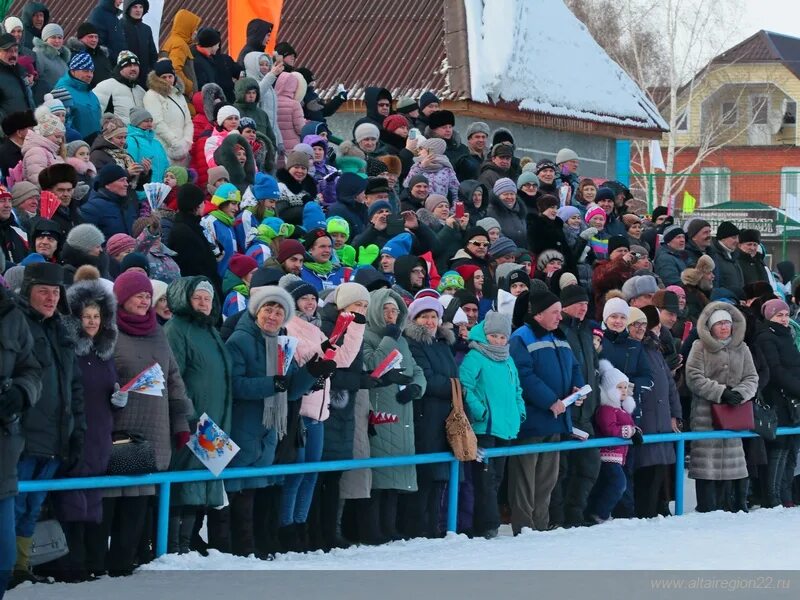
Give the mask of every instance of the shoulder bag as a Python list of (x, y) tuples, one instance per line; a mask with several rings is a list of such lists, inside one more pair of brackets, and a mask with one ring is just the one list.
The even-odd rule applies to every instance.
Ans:
[(456, 458), (463, 462), (477, 460), (477, 439), (463, 407), (462, 388), (459, 380), (451, 377), (452, 403), (452, 409), (445, 422), (447, 440)]

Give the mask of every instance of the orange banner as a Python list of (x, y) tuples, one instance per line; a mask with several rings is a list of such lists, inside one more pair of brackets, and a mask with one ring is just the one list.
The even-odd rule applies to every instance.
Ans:
[(253, 19), (260, 18), (273, 24), (273, 28), (267, 48), (267, 52), (271, 55), (275, 47), (283, 2), (283, 0), (227, 0), (229, 47), (228, 53), (235, 58), (246, 43), (247, 24)]

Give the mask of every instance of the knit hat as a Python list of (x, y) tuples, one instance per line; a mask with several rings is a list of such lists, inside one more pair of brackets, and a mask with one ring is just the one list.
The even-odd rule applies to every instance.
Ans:
[(709, 222), (703, 219), (699, 218), (695, 218), (690, 221), (686, 226), (686, 234), (688, 239), (694, 238), (702, 229), (706, 227), (710, 227)]
[(770, 321), (777, 313), (784, 310), (789, 311), (790, 310), (788, 304), (782, 300), (776, 298), (767, 301), (762, 305), (761, 312), (766, 321)]
[(465, 264), (455, 268), (455, 271), (459, 273), (465, 282), (471, 279), (477, 271), (481, 271), (481, 268), (479, 266), (472, 264)]
[(117, 68), (120, 70), (128, 66), (133, 65), (140, 65), (140, 62), (138, 56), (132, 52), (126, 50), (122, 50), (118, 55), (117, 60)]
[(396, 109), (398, 113), (404, 114), (409, 114), (415, 110), (419, 110), (419, 106), (417, 102), (412, 98), (408, 97), (400, 97), (396, 104)]
[(571, 206), (565, 206), (560, 208), (557, 212), (557, 216), (565, 223), (573, 216), (580, 216), (580, 211), (577, 207)]
[(485, 237), (488, 243), (489, 237), (487, 232), (483, 227), (477, 226), (472, 226), (467, 229), (463, 238), (467, 242), (477, 237)]
[(635, 401), (629, 396), (620, 402), (620, 395), (617, 386), (621, 384), (629, 384), (629, 378), (621, 371), (614, 367), (612, 363), (605, 359), (599, 360), (599, 382), (601, 395), (601, 404), (609, 406), (623, 408), (628, 414), (632, 413), (635, 408)]
[(39, 196), (39, 188), (25, 179), (14, 184), (11, 190), (12, 202), (12, 207), (17, 207), (27, 200), (31, 198)]
[(291, 295), (284, 289), (276, 285), (267, 286), (252, 287), (250, 291), (250, 297), (248, 303), (248, 310), (252, 317), (256, 317), (260, 309), (267, 303), (276, 303), (282, 307), (284, 311), (284, 326), (294, 315), (294, 301)]
[(419, 174), (410, 178), (408, 182), (407, 189), (410, 190), (416, 185), (422, 183), (429, 185), (430, 182), (426, 176), (421, 174)]
[(122, 133), (127, 133), (127, 127), (121, 119), (115, 115), (110, 113), (107, 113), (102, 116), (101, 125), (101, 132), (104, 138), (108, 140)]
[(181, 186), (189, 182), (189, 174), (186, 168), (176, 165), (168, 167), (165, 171), (165, 173), (171, 173), (175, 178), (178, 186)]
[(13, 16), (8, 16), (3, 22), (3, 30), (9, 34), (17, 27), (24, 29), (24, 25), (20, 18)]
[(424, 149), (428, 150), (431, 154), (438, 155), (443, 155), (446, 151), (446, 141), (440, 138), (429, 138), (419, 143), (418, 146), (419, 149)]
[(730, 312), (724, 309), (718, 309), (713, 312), (709, 317), (707, 322), (707, 326), (710, 330), (716, 323), (724, 321), (732, 322), (733, 320)]
[(558, 260), (563, 264), (565, 259), (562, 253), (556, 250), (550, 249), (546, 249), (539, 254), (536, 265), (538, 270), (544, 270), (545, 268), (550, 262)]
[(339, 233), (345, 235), (349, 240), (350, 234), (350, 230), (348, 221), (342, 217), (335, 216), (327, 218), (326, 231), (330, 234)]
[(540, 213), (544, 213), (547, 210), (554, 207), (557, 208), (560, 206), (560, 202), (558, 198), (552, 195), (548, 194), (544, 194), (538, 198), (536, 203), (537, 209)]
[(258, 264), (255, 259), (250, 256), (236, 253), (232, 256), (227, 267), (233, 274), (242, 279), (258, 268)]
[(136, 245), (136, 240), (128, 234), (122, 233), (111, 235), (106, 244), (106, 251), (108, 255), (114, 257), (119, 254), (126, 251), (132, 251)]
[(506, 281), (508, 286), (509, 292), (512, 285), (516, 283), (523, 283), (529, 290), (531, 286), (531, 281), (529, 276), (522, 268), (518, 268), (513, 270), (506, 276)]
[(524, 172), (518, 177), (517, 182), (517, 188), (521, 188), (524, 184), (532, 183), (538, 186), (541, 184), (537, 176), (533, 172), (529, 171), (528, 172)]
[(55, 135), (59, 133), (64, 134), (66, 130), (64, 125), (59, 118), (54, 115), (49, 113), (46, 113), (39, 118), (38, 124), (34, 129), (38, 134), (44, 137), (47, 137)]
[(441, 103), (440, 99), (431, 91), (425, 91), (420, 97), (418, 102), (420, 111), (426, 107), (430, 104), (434, 103), (439, 104)]
[(713, 259), (706, 255), (702, 255), (695, 266), (685, 269), (681, 274), (681, 282), (685, 285), (698, 286), (702, 280), (704, 275), (713, 272), (715, 267)]
[(371, 205), (368, 210), (368, 218), (371, 219), (378, 211), (383, 210), (387, 210), (391, 212), (392, 208), (390, 203), (385, 200), (379, 200)]
[(67, 157), (73, 157), (76, 155), (77, 151), (84, 147), (88, 149), (90, 148), (89, 144), (82, 140), (77, 140), (66, 144), (66, 149)]
[(299, 299), (307, 295), (313, 295), (318, 301), (319, 297), (319, 294), (315, 287), (293, 274), (287, 274), (280, 278), (279, 286), (287, 291), (292, 297), (295, 303), (296, 304)]
[(681, 287), (677, 285), (670, 285), (665, 288), (665, 291), (669, 292), (673, 292), (675, 294), (680, 297), (686, 298), (686, 291)]
[(489, 232), (492, 229), (497, 229), (502, 230), (500, 223), (495, 218), (491, 217), (486, 217), (475, 222), (477, 226), (485, 230), (485, 232)]
[(188, 213), (193, 213), (198, 207), (204, 203), (205, 197), (203, 192), (198, 186), (188, 183), (178, 187), (177, 198), (177, 204), (179, 212)]
[(631, 310), (626, 301), (621, 298), (615, 297), (607, 300), (605, 303), (603, 310), (603, 321), (605, 322), (612, 314), (623, 314), (627, 320)]
[(651, 275), (633, 276), (625, 282), (622, 287), (622, 294), (628, 302), (636, 298), (646, 294), (655, 294), (658, 290), (658, 286), (655, 278)]
[(490, 129), (487, 123), (478, 121), (469, 124), (466, 130), (466, 139), (469, 140), (471, 136), (477, 133), (484, 133), (488, 137), (490, 134)]
[(221, 127), (226, 119), (233, 117), (241, 117), (239, 110), (233, 106), (229, 105), (223, 105), (217, 113), (217, 119), (216, 117), (217, 124)]
[(562, 290), (569, 286), (576, 285), (578, 284), (578, 279), (573, 273), (566, 271), (562, 270), (560, 275), (558, 278), (558, 289)]
[(128, 174), (124, 169), (115, 163), (110, 163), (101, 169), (95, 178), (93, 184), (95, 189), (98, 190), (107, 185), (123, 178), (127, 178)]
[(555, 163), (559, 165), (565, 162), (573, 160), (578, 160), (578, 156), (576, 152), (568, 148), (563, 148), (558, 151), (556, 156)]
[(221, 179), (230, 180), (230, 176), (228, 170), (223, 166), (217, 166), (209, 169), (207, 173), (207, 179), (209, 186), (214, 184)]
[(100, 229), (94, 225), (89, 223), (83, 223), (72, 228), (67, 236), (67, 244), (76, 249), (81, 250), (87, 253), (97, 247), (102, 245), (105, 241), (105, 237)]
[(149, 276), (150, 272), (150, 265), (147, 256), (139, 252), (132, 252), (123, 259), (120, 264), (120, 269), (122, 273), (136, 267), (140, 268), (145, 271)]
[(146, 292), (154, 295), (153, 290), (153, 286), (148, 276), (138, 271), (127, 271), (120, 274), (114, 282), (113, 291), (119, 305), (121, 306), (129, 299), (139, 293)]
[(88, 53), (81, 52), (74, 55), (69, 62), (68, 69), (71, 71), (85, 70), (86, 71), (94, 71), (95, 69), (94, 61)]
[(340, 311), (345, 309), (353, 303), (361, 301), (369, 302), (369, 291), (363, 285), (353, 282), (347, 282), (337, 286), (335, 293), (335, 302), (337, 307)]
[(491, 157), (513, 157), (513, 147), (507, 144), (503, 143), (497, 143), (492, 147), (491, 152)]
[(583, 302), (589, 302), (589, 297), (587, 291), (582, 286), (575, 284), (561, 288), (560, 297), (562, 308), (564, 308)]
[(637, 223), (641, 224), (642, 220), (637, 214), (629, 213), (622, 216), (622, 220), (624, 225), (626, 229)]
[(514, 263), (504, 263), (496, 267), (494, 274), (495, 280), (498, 284), (502, 282), (508, 275), (514, 271), (522, 269), (522, 266)]
[(84, 22), (77, 27), (76, 36), (79, 40), (88, 35), (95, 34), (99, 34), (97, 28), (90, 22)]
[(428, 124), (430, 131), (448, 125), (455, 126), (455, 117), (453, 112), (448, 110), (438, 110), (428, 115)]
[(306, 252), (305, 248), (298, 240), (292, 239), (284, 239), (280, 244), (276, 258), (279, 263), (283, 263), (291, 257), (296, 255), (305, 256)]
[(739, 231), (739, 243), (741, 244), (749, 242), (754, 242), (760, 244), (761, 240), (760, 232), (755, 229), (743, 229)]
[(505, 335), (507, 338), (511, 333), (511, 318), (507, 315), (499, 313), (491, 309), (486, 315), (483, 322), (484, 324), (484, 333), (488, 335), (495, 334)]
[(729, 221), (724, 221), (719, 224), (717, 229), (716, 236), (717, 240), (720, 240), (740, 235), (739, 234), (739, 230), (736, 225)]
[(166, 296), (168, 288), (168, 284), (160, 280), (152, 279), (150, 280), (153, 290), (152, 295), (151, 306), (155, 307), (158, 302), (162, 297)]
[(137, 127), (143, 122), (149, 120), (153, 120), (153, 117), (151, 113), (142, 107), (133, 107), (130, 111), (130, 121), (131, 125)]
[(369, 178), (378, 178), (378, 176), (389, 171), (388, 166), (384, 162), (379, 160), (375, 158), (370, 157), (365, 161), (367, 162), (366, 173)]
[(433, 310), (437, 315), (440, 320), (443, 316), (444, 308), (438, 299), (426, 296), (415, 299), (408, 307), (408, 319), (411, 321), (415, 320), (420, 314), (426, 311)]
[(233, 202), (237, 204), (241, 202), (241, 194), (237, 188), (231, 183), (225, 183), (218, 187), (211, 199), (211, 203), (217, 208), (226, 202)]
[(441, 293), (448, 288), (460, 289), (464, 289), (464, 280), (458, 272), (454, 271), (447, 271), (442, 276), (439, 284), (436, 290)]
[(204, 291), (208, 293), (213, 300), (215, 293), (213, 285), (209, 281), (205, 280), (200, 280), (195, 286), (193, 291), (195, 292), (200, 291)]
[(205, 48), (210, 48), (221, 42), (221, 38), (220, 34), (217, 30), (210, 27), (203, 27), (198, 30), (196, 37), (198, 46)]
[(61, 26), (55, 23), (49, 23), (43, 27), (41, 33), (41, 41), (47, 41), (48, 38), (56, 36), (64, 37), (64, 32)]
[(433, 212), (436, 207), (443, 203), (447, 204), (449, 209), (449, 200), (445, 196), (438, 194), (430, 194), (425, 201), (424, 206), (429, 212)]
[(647, 322), (647, 317), (644, 312), (640, 309), (636, 307), (630, 307), (627, 323), (628, 326), (638, 322)]
[(380, 130), (376, 125), (370, 122), (364, 122), (356, 127), (354, 133), (354, 138), (357, 143), (367, 138), (373, 138), (377, 140), (380, 136)]
[(286, 168), (287, 170), (293, 167), (302, 167), (308, 169), (309, 165), (309, 157), (306, 153), (298, 151), (293, 151), (288, 154), (286, 161)]
[(509, 238), (502, 236), (493, 242), (489, 248), (489, 255), (494, 259), (511, 254), (516, 254), (516, 244)]
[(394, 133), (398, 129), (403, 127), (409, 128), (409, 122), (407, 118), (401, 114), (392, 114), (384, 119), (382, 124), (384, 129), (388, 132)]
[(536, 164), (536, 174), (539, 175), (543, 170), (547, 169), (551, 169), (556, 171), (556, 164), (552, 160), (546, 159), (540, 159)]
[(175, 76), (176, 75), (172, 61), (168, 59), (161, 59), (156, 62), (153, 68), (156, 76), (161, 77), (169, 74)]
[(517, 188), (512, 179), (505, 177), (498, 179), (495, 183), (493, 187), (493, 192), (499, 197), (503, 193), (510, 192), (516, 194)]
[(664, 290), (659, 290), (654, 294), (652, 304), (656, 307), (663, 309), (676, 314), (680, 312), (678, 295), (674, 292), (666, 289)]
[(595, 204), (592, 204), (587, 207), (587, 210), (584, 219), (587, 224), (589, 223), (591, 219), (597, 216), (602, 216), (607, 221), (607, 216), (605, 212), (602, 208)]
[(410, 255), (412, 244), (412, 238), (411, 234), (407, 232), (403, 232), (388, 240), (380, 251), (381, 256), (385, 254), (393, 257), (396, 259), (402, 256)]
[(665, 229), (662, 235), (663, 242), (666, 244), (670, 243), (673, 240), (680, 235), (686, 235), (683, 229), (678, 225), (671, 225)]
[(629, 239), (625, 236), (619, 235), (613, 235), (608, 240), (608, 254), (610, 255), (617, 249), (622, 247), (630, 249), (630, 243)]
[(559, 297), (549, 291), (534, 291), (532, 290), (529, 296), (530, 314), (534, 316), (543, 312), (555, 304), (560, 302)]

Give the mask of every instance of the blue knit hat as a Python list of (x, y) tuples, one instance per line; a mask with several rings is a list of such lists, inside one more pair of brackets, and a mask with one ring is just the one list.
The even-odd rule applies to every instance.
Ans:
[(255, 176), (255, 181), (252, 187), (252, 192), (256, 200), (273, 199), (280, 199), (280, 193), (277, 180), (272, 175), (259, 172)]
[(369, 207), (368, 214), (368, 218), (370, 219), (380, 210), (387, 210), (391, 212), (392, 210), (391, 204), (385, 200), (380, 200), (375, 202)]
[(344, 172), (337, 178), (336, 188), (337, 198), (353, 198), (366, 190), (367, 180), (354, 173)]
[(325, 229), (327, 226), (325, 216), (320, 206), (316, 201), (306, 203), (303, 210), (302, 225), (303, 229), (307, 231), (319, 228)]
[(411, 234), (407, 232), (404, 232), (395, 236), (388, 241), (380, 251), (381, 255), (386, 254), (396, 259), (410, 254), (412, 243), (412, 238)]
[(95, 69), (94, 61), (88, 53), (82, 52), (74, 55), (71, 59), (68, 66), (69, 70), (81, 70), (94, 71)]

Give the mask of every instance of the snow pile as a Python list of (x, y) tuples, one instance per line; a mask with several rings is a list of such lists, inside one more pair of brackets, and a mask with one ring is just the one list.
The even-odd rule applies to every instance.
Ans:
[(520, 109), (553, 115), (635, 127), (669, 129), (667, 124), (644, 93), (596, 42), (586, 28), (569, 10), (561, 0), (465, 0), (472, 99), (479, 102), (518, 101)]

